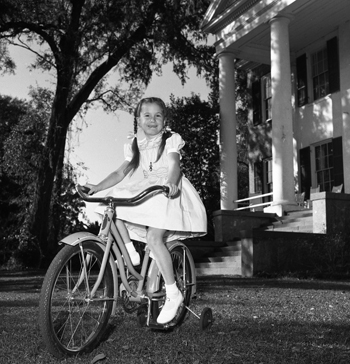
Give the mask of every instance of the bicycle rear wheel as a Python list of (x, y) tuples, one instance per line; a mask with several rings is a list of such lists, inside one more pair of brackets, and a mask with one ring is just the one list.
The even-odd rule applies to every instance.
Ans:
[[(176, 325), (180, 325), (183, 321), (186, 315), (187, 311), (185, 306), (189, 306), (191, 297), (192, 271), (189, 260), (182, 247), (177, 246), (170, 252), (172, 261), (175, 281), (179, 289), (184, 296), (184, 300), (172, 322)], [(152, 301), (151, 306), (151, 310), (153, 319), (156, 320), (164, 304), (165, 299), (161, 299), (163, 300)], [(160, 284), (160, 288), (165, 290), (165, 285), (163, 277), (161, 275)]]
[(80, 246), (66, 246), (60, 251), (52, 262), (45, 277), (42, 287), (39, 308), (39, 324), (43, 340), (49, 352), (59, 358), (69, 355), (75, 355), (92, 350), (101, 340), (110, 317), (113, 303), (113, 277), (110, 265), (107, 264), (104, 275), (94, 297), (90, 297), (90, 293), (97, 279), (102, 264), (103, 250), (94, 242), (90, 241), (83, 243), (81, 252)]

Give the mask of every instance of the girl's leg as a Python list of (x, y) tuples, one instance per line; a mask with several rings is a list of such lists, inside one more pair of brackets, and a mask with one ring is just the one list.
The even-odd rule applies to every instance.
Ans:
[(140, 264), (140, 256), (138, 252), (136, 250), (132, 242), (131, 241), (128, 231), (123, 220), (117, 219), (116, 221), (116, 225), (119, 232), (126, 247), (133, 265), (136, 266)]
[(160, 271), (162, 274), (166, 285), (170, 285), (175, 283), (174, 275), (173, 273), (172, 262), (170, 254), (164, 243), (163, 239), (164, 233), (165, 235), (166, 230), (161, 229), (157, 229), (149, 227), (147, 234), (147, 243), (156, 261)]
[(153, 228), (149, 227), (147, 234), (147, 243), (156, 261), (160, 271), (162, 274), (165, 282), (166, 294), (166, 300), (161, 312), (157, 319), (157, 323), (164, 324), (170, 322), (174, 318), (179, 307), (183, 301), (183, 297), (176, 284), (173, 271), (173, 267), (170, 253), (169, 252), (164, 243), (163, 238), (166, 230)]

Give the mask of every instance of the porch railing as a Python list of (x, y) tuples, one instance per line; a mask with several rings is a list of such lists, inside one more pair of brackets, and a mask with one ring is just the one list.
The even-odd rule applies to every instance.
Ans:
[(246, 202), (247, 204), (247, 206), (239, 207), (233, 210), (236, 210), (234, 211), (249, 209), (253, 209), (257, 207), (266, 206), (267, 206), (271, 205), (273, 201), (265, 202), (264, 203), (252, 204), (250, 202), (255, 199), (260, 199), (264, 197), (272, 196), (273, 194), (273, 192), (269, 192), (271, 193), (266, 193), (264, 194), (251, 196), (247, 198), (237, 200), (233, 201), (233, 202), (238, 204)]

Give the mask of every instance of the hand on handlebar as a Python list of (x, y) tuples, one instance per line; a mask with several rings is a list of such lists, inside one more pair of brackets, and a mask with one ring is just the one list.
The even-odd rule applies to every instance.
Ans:
[(97, 186), (89, 183), (86, 183), (83, 187), (89, 190), (83, 192), (91, 196), (92, 195), (98, 192), (99, 192), (96, 187)]
[(169, 198), (173, 197), (178, 194), (179, 189), (177, 185), (172, 183), (166, 183), (165, 186), (167, 186), (169, 189), (169, 193), (168, 191), (167, 195)]

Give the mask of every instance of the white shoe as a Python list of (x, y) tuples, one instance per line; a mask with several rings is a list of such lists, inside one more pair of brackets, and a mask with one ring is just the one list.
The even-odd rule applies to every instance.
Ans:
[(184, 299), (184, 298), (180, 291), (178, 291), (178, 293), (175, 297), (171, 297), (171, 298), (166, 297), (165, 303), (157, 319), (157, 323), (162, 324), (168, 323), (169, 322), (175, 318), (178, 309), (182, 303)]

